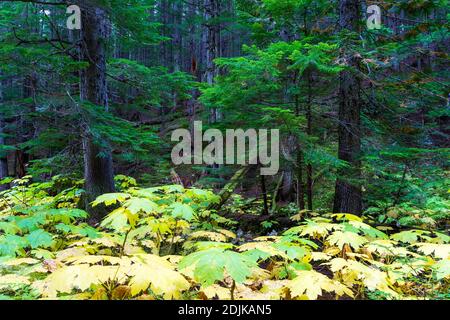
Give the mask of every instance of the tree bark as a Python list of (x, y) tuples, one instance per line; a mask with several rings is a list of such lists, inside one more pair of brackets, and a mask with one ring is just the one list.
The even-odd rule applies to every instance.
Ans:
[(212, 85), (217, 74), (217, 69), (214, 61), (219, 55), (220, 50), (219, 46), (220, 42), (220, 32), (218, 24), (217, 19), (219, 15), (219, 4), (217, 0), (205, 0), (205, 18), (207, 27), (206, 50), (206, 82), (210, 85)]
[(298, 143), (297, 160), (297, 197), (296, 201), (298, 206), (300, 210), (304, 210), (305, 208), (305, 203), (304, 198), (305, 192), (304, 192), (303, 171), (303, 153), (300, 148), (300, 146)]
[(182, 38), (181, 27), (183, 18), (183, 2), (177, 2), (173, 4), (174, 17), (173, 42), (173, 59), (174, 65), (173, 70), (176, 72), (181, 71), (182, 67), (182, 44), (183, 40)]
[[(206, 74), (205, 76), (207, 85), (213, 85), (215, 80), (219, 73), (219, 71), (214, 61), (216, 58), (220, 57), (221, 49), (221, 38), (220, 25), (218, 21), (221, 13), (221, 4), (219, 0), (205, 0), (205, 17), (207, 29), (206, 38)], [(220, 120), (222, 116), (218, 109), (212, 108), (210, 116), (210, 122), (214, 123)]]
[[(0, 151), (0, 180), (4, 179), (4, 178), (8, 177), (8, 168), (7, 153), (4, 151)], [(4, 128), (5, 124), (3, 114), (0, 113), (0, 146), (5, 146)], [(0, 80), (0, 104), (3, 103), (3, 96), (2, 85), (1, 78)], [(7, 189), (8, 185), (1, 185), (0, 183), (0, 191)]]
[[(339, 170), (336, 185), (336, 189), (334, 203), (334, 212), (339, 213), (349, 213), (359, 215), (362, 213), (362, 192), (360, 183), (361, 171), (361, 163), (360, 159), (361, 147), (361, 122), (360, 118), (361, 104), (360, 92), (361, 84), (361, 80), (350, 70), (345, 70), (340, 74), (339, 105), (339, 159), (347, 162), (350, 167)], [(339, 24), (341, 29), (355, 32), (359, 32), (360, 12), (360, 0), (340, 0), (339, 4), (340, 16)], [(359, 64), (357, 55), (348, 53), (344, 48), (343, 53), (343, 57), (351, 69), (357, 69)]]
[[(312, 101), (313, 103), (312, 96), (312, 75), (309, 71), (307, 77), (308, 90), (307, 113), (306, 111), (307, 119), (307, 133), (309, 137), (312, 137), (313, 130), (312, 107)], [(308, 210), (313, 211), (313, 167), (311, 163), (307, 164), (307, 200)]]
[[(297, 158), (296, 160), (297, 166), (296, 170), (297, 178), (296, 192), (297, 190), (296, 199), (296, 203), (300, 210), (305, 210), (305, 202), (304, 198), (305, 194), (303, 178), (303, 157), (304, 159), (300, 138), (296, 137)], [(297, 94), (295, 97), (295, 113), (296, 117), (300, 117), (300, 104), (299, 97)]]
[[(1, 180), (9, 176), (8, 167), (7, 155), (5, 151), (0, 151), (0, 180)], [(1, 115), (0, 116), (0, 145), (5, 145), (5, 140), (3, 136), (4, 132), (4, 122)], [(7, 185), (0, 185), (0, 191), (7, 189)]]
[[(87, 1), (83, 1), (82, 16), (82, 37), (81, 60), (88, 62), (88, 67), (81, 72), (81, 100), (88, 101), (93, 104), (108, 111), (108, 103), (106, 73), (106, 43), (109, 32), (108, 18), (104, 9), (90, 5)], [(115, 191), (114, 183), (112, 155), (110, 148), (106, 142), (96, 141), (90, 131), (89, 122), (84, 127), (83, 141), (85, 188), (85, 206), (90, 215), (91, 221), (97, 222), (103, 218), (106, 212), (103, 208), (94, 208), (89, 204), (97, 197), (102, 194)]]

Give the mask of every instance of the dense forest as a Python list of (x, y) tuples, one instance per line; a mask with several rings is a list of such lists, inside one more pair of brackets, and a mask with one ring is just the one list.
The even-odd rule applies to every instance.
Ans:
[(449, 159), (450, 152), (449, 3), (443, 0), (0, 0), (0, 300), (70, 299), (81, 300), (336, 300), (371, 300), (450, 299), (450, 198)]

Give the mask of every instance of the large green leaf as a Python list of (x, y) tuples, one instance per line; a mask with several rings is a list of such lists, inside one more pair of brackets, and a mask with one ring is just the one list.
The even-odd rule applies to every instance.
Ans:
[(28, 235), (26, 237), (32, 249), (41, 248), (46, 248), (50, 247), (53, 243), (53, 238), (51, 234), (41, 229), (34, 231)]
[(171, 214), (174, 217), (183, 219), (187, 221), (190, 221), (194, 218), (195, 214), (194, 210), (188, 205), (187, 204), (177, 203), (179, 202), (175, 203), (170, 206)]
[(131, 197), (129, 194), (123, 193), (111, 193), (109, 194), (105, 194), (98, 197), (92, 204), (94, 207), (100, 205), (100, 204), (104, 204), (108, 206), (113, 205), (119, 202), (123, 202)]
[(253, 259), (247, 255), (217, 248), (201, 251), (200, 251), (183, 258), (179, 265), (180, 269), (185, 269), (194, 266), (194, 276), (195, 280), (207, 286), (213, 285), (216, 281), (220, 281), (224, 279), (224, 271), (226, 271), (232, 279), (239, 283), (243, 283), (252, 273), (252, 269), (257, 267), (257, 265)]

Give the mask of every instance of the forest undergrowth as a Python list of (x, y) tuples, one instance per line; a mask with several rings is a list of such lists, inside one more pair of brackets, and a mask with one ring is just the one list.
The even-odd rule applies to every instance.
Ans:
[[(115, 180), (119, 192), (98, 197), (93, 206), (107, 206), (109, 214), (99, 224), (88, 225), (88, 213), (78, 208), (83, 195), (83, 181), (58, 176), (47, 182), (34, 182), (29, 176), (11, 182), (11, 189), (0, 193), (0, 299), (73, 299), (118, 300), (130, 299), (147, 300), (172, 299), (229, 300), (376, 299), (448, 299), (450, 274), (450, 239), (445, 230), (448, 219), (449, 201), (444, 202), (448, 209), (438, 215), (439, 220), (433, 220), (431, 211), (414, 227), (406, 227), (375, 217), (373, 208), (362, 217), (348, 214), (302, 211), (291, 207), (274, 214), (273, 220), (266, 220), (253, 231), (242, 230), (230, 216), (231, 211), (238, 218), (243, 201), (238, 194), (220, 211), (207, 210), (220, 198), (212, 191), (172, 185), (141, 189), (133, 178), (118, 175)], [(293, 227), (284, 229), (277, 221), (280, 217), (289, 219)], [(250, 216), (260, 214), (259, 201), (252, 210), (247, 209)], [(424, 221), (433, 224), (429, 228)]]

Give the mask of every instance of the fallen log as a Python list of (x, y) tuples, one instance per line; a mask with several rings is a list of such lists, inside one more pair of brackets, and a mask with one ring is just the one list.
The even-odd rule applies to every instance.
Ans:
[(231, 178), (230, 182), (226, 184), (224, 188), (219, 192), (220, 201), (217, 203), (213, 203), (209, 206), (207, 210), (212, 210), (219, 211), (232, 195), (237, 187), (241, 181), (247, 174), (253, 166), (250, 165), (242, 168), (236, 172), (234, 176)]

